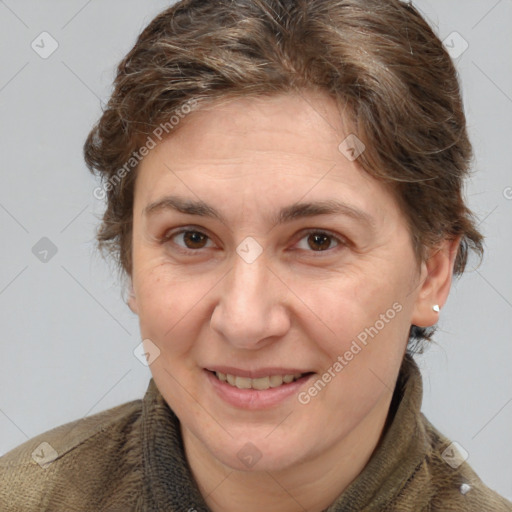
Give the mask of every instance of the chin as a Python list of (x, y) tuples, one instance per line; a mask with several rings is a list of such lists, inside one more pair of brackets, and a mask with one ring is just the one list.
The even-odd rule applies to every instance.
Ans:
[(254, 443), (247, 442), (236, 452), (214, 454), (219, 461), (232, 470), (246, 472), (260, 472), (264, 471), (275, 472), (285, 470), (298, 462), (296, 459), (297, 453), (271, 451), (265, 450), (265, 452), (259, 450)]
[[(278, 437), (271, 439), (267, 430), (259, 436), (235, 436), (227, 442), (219, 444), (218, 440), (208, 440), (205, 446), (214, 458), (224, 465), (235, 471), (251, 472), (266, 471), (274, 472), (284, 470), (299, 463), (305, 455), (304, 444), (293, 441), (289, 435), (284, 434), (285, 440)], [(301, 446), (302, 454), (298, 453), (297, 446)]]

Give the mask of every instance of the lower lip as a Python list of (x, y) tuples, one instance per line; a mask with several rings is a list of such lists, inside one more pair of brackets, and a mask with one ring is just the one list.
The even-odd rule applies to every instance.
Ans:
[(266, 390), (244, 389), (240, 389), (220, 380), (210, 371), (204, 370), (207, 378), (219, 397), (229, 404), (239, 408), (255, 410), (270, 408), (280, 404), (287, 399), (294, 395), (297, 395), (299, 390), (314, 374), (306, 375), (295, 381), (280, 386), (275, 388), (270, 388)]

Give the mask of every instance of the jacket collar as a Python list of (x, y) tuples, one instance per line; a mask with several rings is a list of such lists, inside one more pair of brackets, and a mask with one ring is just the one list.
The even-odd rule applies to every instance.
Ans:
[(422, 419), (421, 409), (423, 390), (421, 372), (411, 356), (406, 355), (402, 363), (393, 396), (387, 421), (387, 429), (370, 460), (358, 477), (353, 481), (327, 510), (327, 512), (336, 512), (362, 510), (380, 511), (386, 509), (421, 467), (429, 449), (428, 439)]
[[(395, 388), (387, 423), (387, 430), (367, 465), (361, 473), (325, 512), (364, 510), (381, 510), (392, 501), (400, 490), (421, 466), (428, 448), (425, 429), (421, 420), (422, 385), (421, 372), (411, 356), (405, 355)], [(205, 512), (209, 511), (193, 479), (185, 456), (178, 418), (169, 407), (158, 390), (152, 378), (143, 401), (142, 438), (144, 482), (143, 501), (151, 511), (189, 511)]]

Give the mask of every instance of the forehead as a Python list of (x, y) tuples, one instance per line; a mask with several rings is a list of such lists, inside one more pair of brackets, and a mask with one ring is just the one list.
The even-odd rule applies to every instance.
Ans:
[(326, 95), (317, 93), (285, 94), (262, 98), (243, 98), (213, 103), (190, 114), (176, 132), (164, 140), (144, 158), (139, 168), (136, 187), (136, 202), (141, 209), (167, 195), (177, 193), (207, 203), (216, 202), (220, 209), (229, 205), (248, 211), (258, 211), (281, 207), (302, 200), (325, 200), (327, 195), (340, 199), (377, 216), (394, 204), (391, 195), (383, 185), (369, 175), (340, 149), (340, 144), (352, 133), (335, 101)]
[[(236, 156), (235, 151), (278, 152), (282, 154), (289, 152), (290, 156), (301, 155), (318, 158), (329, 161), (337, 154), (339, 143), (349, 128), (334, 99), (323, 93), (303, 92), (305, 93), (285, 93), (262, 97), (230, 98), (209, 103), (192, 112), (175, 133), (161, 144), (162, 149), (168, 142), (174, 146), (175, 157), (180, 158), (182, 153), (177, 146), (185, 142), (187, 155), (191, 154), (192, 146), (198, 149), (192, 152), (197, 159), (202, 156), (228, 159)], [(322, 147), (313, 152), (312, 141), (316, 143), (322, 138)], [(325, 151), (329, 146), (331, 151)]]

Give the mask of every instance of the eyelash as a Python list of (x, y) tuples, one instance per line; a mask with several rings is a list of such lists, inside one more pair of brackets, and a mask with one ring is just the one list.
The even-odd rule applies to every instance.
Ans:
[[(337, 243), (335, 247), (319, 251), (300, 249), (312, 253), (316, 257), (329, 252), (349, 245), (345, 239), (339, 237), (328, 231), (320, 229), (310, 229), (305, 231), (297, 243), (301, 241), (308, 236), (313, 234), (322, 235), (328, 237)], [(185, 228), (172, 232), (164, 234), (165, 235), (159, 239), (160, 243), (164, 244), (170, 241), (177, 236), (186, 233), (198, 233), (207, 237), (207, 241), (212, 239), (205, 233), (199, 229), (194, 228), (193, 225)], [(181, 253), (190, 255), (199, 253), (202, 250), (208, 248), (193, 249), (189, 249), (176, 244), (175, 244), (177, 248)]]

